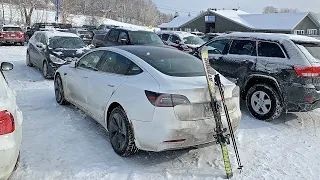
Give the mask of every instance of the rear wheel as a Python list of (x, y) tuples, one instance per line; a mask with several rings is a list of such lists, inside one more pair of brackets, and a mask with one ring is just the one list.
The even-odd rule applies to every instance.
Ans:
[(46, 61), (44, 61), (42, 70), (43, 76), (45, 79), (49, 79), (50, 77), (48, 73), (48, 62)]
[(33, 65), (30, 60), (30, 58), (31, 60), (30, 55), (28, 51), (26, 57), (26, 62), (27, 66), (32, 67), (33, 67)]
[(249, 89), (247, 93), (246, 99), (246, 103), (249, 110), (252, 115), (258, 119), (263, 120), (273, 120), (277, 118), (281, 115), (283, 109), (279, 94), (270, 86), (266, 84), (256, 84)]
[(108, 128), (110, 141), (113, 148), (116, 153), (121, 156), (126, 157), (124, 156), (129, 156), (137, 152), (138, 149), (137, 149), (135, 145), (133, 131), (125, 112), (122, 108), (118, 107), (114, 109), (113, 109), (110, 115), (108, 123)]
[(61, 105), (65, 105), (69, 103), (68, 102), (65, 98), (63, 86), (61, 78), (59, 74), (56, 77), (54, 82), (55, 96), (57, 103)]

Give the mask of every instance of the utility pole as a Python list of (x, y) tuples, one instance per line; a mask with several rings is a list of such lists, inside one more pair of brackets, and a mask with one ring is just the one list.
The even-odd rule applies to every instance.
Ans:
[(5, 19), (4, 8), (4, 4), (3, 0), (2, 1), (2, 17), (3, 25), (5, 25)]

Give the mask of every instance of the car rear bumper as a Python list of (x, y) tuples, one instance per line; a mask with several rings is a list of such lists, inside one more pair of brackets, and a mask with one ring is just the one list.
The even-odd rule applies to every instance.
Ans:
[(25, 41), (25, 39), (2, 39), (1, 38), (0, 43), (24, 43)]
[[(136, 146), (140, 149), (148, 151), (155, 151), (157, 152), (166, 150), (179, 149), (201, 145), (211, 143), (215, 141), (214, 137), (215, 133), (215, 120), (211, 118), (201, 120), (191, 121), (182, 121), (177, 118), (173, 111), (168, 108), (156, 108), (153, 121), (149, 122), (137, 121), (132, 120), (132, 124), (134, 129), (135, 139)], [(239, 123), (241, 119), (241, 112), (239, 108), (237, 110), (229, 114), (232, 122), (233, 130), (236, 131), (238, 127)], [(222, 120), (225, 128), (227, 128), (226, 116), (222, 116)]]
[(7, 135), (4, 135), (0, 136), (0, 180), (6, 180), (11, 174), (14, 168), (19, 154), (20, 144), (21, 136), (20, 138), (17, 136), (20, 136), (16, 130), (15, 132)]
[(320, 108), (320, 91), (318, 91), (312, 86), (314, 85), (304, 86), (296, 86), (292, 85), (294, 86), (287, 87), (288, 91), (286, 99), (286, 107), (288, 112), (305, 112)]

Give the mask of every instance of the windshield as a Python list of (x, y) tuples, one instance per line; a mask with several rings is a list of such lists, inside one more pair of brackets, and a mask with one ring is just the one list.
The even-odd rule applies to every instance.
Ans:
[(162, 41), (158, 35), (152, 32), (142, 31), (133, 31), (129, 32), (131, 39), (130, 39), (132, 44), (137, 45), (164, 45), (163, 41)]
[(197, 58), (184, 52), (172, 49), (166, 48), (146, 48), (143, 50), (135, 50), (130, 52), (142, 59), (154, 68), (162, 73), (170, 76), (181, 77), (205, 76), (203, 65), (201, 61)]
[(189, 37), (184, 37), (183, 39), (185, 44), (190, 44), (201, 45), (205, 43), (202, 39), (196, 36), (187, 36)]
[(298, 46), (305, 55), (306, 55), (308, 59), (313, 58), (319, 61), (320, 61), (320, 44), (314, 43), (307, 43), (305, 44), (299, 44)]
[(80, 38), (76, 37), (52, 37), (50, 40), (49, 47), (55, 49), (55, 48), (59, 48), (74, 49), (81, 48), (85, 47), (85, 45), (83, 41)]
[(21, 32), (23, 30), (19, 27), (3, 27), (3, 31), (12, 31), (17, 32), (17, 31)]

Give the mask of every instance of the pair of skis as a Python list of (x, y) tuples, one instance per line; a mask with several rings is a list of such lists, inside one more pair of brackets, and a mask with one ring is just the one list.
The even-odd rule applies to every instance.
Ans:
[[(203, 47), (201, 51), (201, 55), (204, 68), (209, 89), (211, 100), (211, 106), (216, 125), (215, 131), (216, 133), (215, 137), (217, 145), (218, 144), (220, 144), (222, 152), (225, 167), (226, 173), (228, 179), (232, 177), (233, 175), (232, 168), (230, 162), (229, 155), (227, 147), (227, 144), (231, 144), (229, 139), (231, 135), (231, 137), (237, 160), (238, 164), (238, 168), (241, 172), (243, 167), (241, 163), (240, 158), (238, 151), (237, 146), (231, 121), (225, 101), (223, 86), (221, 82), (219, 74), (216, 74), (213, 80), (212, 76), (211, 67), (209, 62), (208, 53), (208, 49), (207, 47)], [(220, 107), (219, 103), (216, 98), (215, 93), (215, 84), (218, 87), (220, 94), (227, 121), (230, 133), (231, 134), (226, 134), (227, 130), (227, 129), (223, 127), (220, 110), (221, 107)]]

